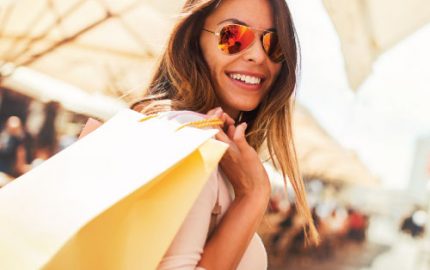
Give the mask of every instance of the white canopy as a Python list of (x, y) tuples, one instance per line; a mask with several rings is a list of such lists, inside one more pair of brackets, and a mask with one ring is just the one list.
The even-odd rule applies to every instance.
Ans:
[(349, 81), (352, 88), (356, 89), (371, 72), (373, 63), (379, 55), (430, 21), (430, 1), (426, 0), (323, 0), (323, 1), (339, 35), (341, 42)]

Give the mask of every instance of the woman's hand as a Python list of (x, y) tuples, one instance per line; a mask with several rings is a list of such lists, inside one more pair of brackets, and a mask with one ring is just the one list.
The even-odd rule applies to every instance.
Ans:
[(236, 198), (259, 195), (268, 200), (270, 196), (270, 183), (267, 174), (257, 153), (254, 148), (251, 147), (246, 140), (245, 135), (247, 125), (245, 122), (235, 127), (235, 121), (220, 108), (216, 108), (206, 113), (210, 117), (215, 117), (219, 118), (224, 122), (224, 126), (219, 129), (219, 133), (216, 135), (216, 139), (226, 143), (230, 146), (220, 162), (221, 169), (225, 174), (232, 185), (235, 193)]

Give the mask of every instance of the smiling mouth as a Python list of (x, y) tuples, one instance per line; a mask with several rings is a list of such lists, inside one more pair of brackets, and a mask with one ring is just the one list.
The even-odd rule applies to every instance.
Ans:
[(262, 78), (255, 76), (248, 75), (237, 73), (230, 73), (226, 75), (230, 77), (230, 78), (239, 82), (244, 83), (248, 85), (252, 85), (256, 86), (257, 85), (261, 85), (264, 80), (264, 78)]

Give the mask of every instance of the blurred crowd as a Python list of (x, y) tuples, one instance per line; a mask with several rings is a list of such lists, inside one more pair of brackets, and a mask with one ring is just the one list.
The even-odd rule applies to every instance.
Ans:
[(34, 135), (30, 133), (24, 124), (22, 119), (15, 115), (7, 116), (5, 121), (1, 124), (0, 141), (0, 171), (12, 177), (17, 177), (31, 169), (42, 161), (47, 159), (58, 151), (58, 143), (57, 134), (55, 126), (55, 121), (59, 105), (58, 103), (52, 102), (45, 105), (44, 119), (42, 124), (38, 133)]
[(276, 199), (272, 199), (269, 209), (269, 215), (276, 215), (277, 219), (274, 230), (271, 235), (266, 238), (266, 244), (269, 246), (273, 256), (284, 259), (299, 254), (304, 254), (317, 259), (327, 259), (333, 254), (336, 249), (343, 247), (346, 242), (363, 243), (366, 239), (366, 233), (368, 226), (369, 217), (360, 211), (351, 207), (344, 207), (340, 205), (333, 206), (325, 202), (319, 202), (312, 207), (312, 213), (316, 226), (321, 238), (321, 244), (317, 247), (304, 245), (305, 233), (304, 220), (297, 212), (296, 206), (292, 204), (285, 210), (279, 207), (280, 202), (276, 201)]
[(77, 138), (77, 133), (73, 131), (68, 134), (59, 131), (59, 115), (63, 111), (60, 104), (56, 102), (52, 102), (42, 103), (11, 94), (4, 89), (0, 89), (0, 187), (30, 170), (58, 152), (73, 143)]
[[(294, 203), (294, 192), (287, 184), (287, 195), (283, 183), (273, 190), (268, 210), (259, 231), (261, 237), (268, 251), (269, 260), (272, 269), (361, 269), (360, 266), (370, 265), (375, 257), (388, 250), (389, 246), (378, 241), (374, 233), (381, 234), (381, 228), (392, 229), (395, 234), (406, 234), (411, 236), (411, 241), (419, 242), (426, 234), (426, 226), (429, 219), (427, 211), (420, 205), (406, 211), (402, 218), (396, 217), (396, 223), (389, 225), (385, 223), (386, 219), (381, 220), (381, 213), (377, 209), (371, 208), (354, 200), (349, 196), (351, 188), (347, 185), (325, 179), (305, 179), (309, 204), (312, 210), (312, 215), (321, 239), (320, 246), (306, 245), (305, 240), (306, 227), (305, 221), (298, 212)], [(348, 267), (352, 268), (342, 268), (342, 265)]]
[(418, 206), (416, 206), (409, 214), (404, 217), (402, 221), (400, 226), (400, 230), (405, 233), (410, 235), (415, 238), (419, 238), (424, 236), (425, 232), (425, 227), (428, 219), (428, 215), (427, 212), (422, 209)]

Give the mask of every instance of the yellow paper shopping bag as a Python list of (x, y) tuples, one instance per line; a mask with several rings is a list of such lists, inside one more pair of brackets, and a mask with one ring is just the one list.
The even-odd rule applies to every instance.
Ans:
[(178, 130), (179, 124), (166, 119), (154, 118), (139, 122), (143, 115), (130, 110), (124, 110), (90, 134), (0, 190), (0, 269), (155, 269), (210, 175), (225, 151), (227, 145), (211, 139), (217, 131), (211, 129), (205, 130), (187, 127)]

